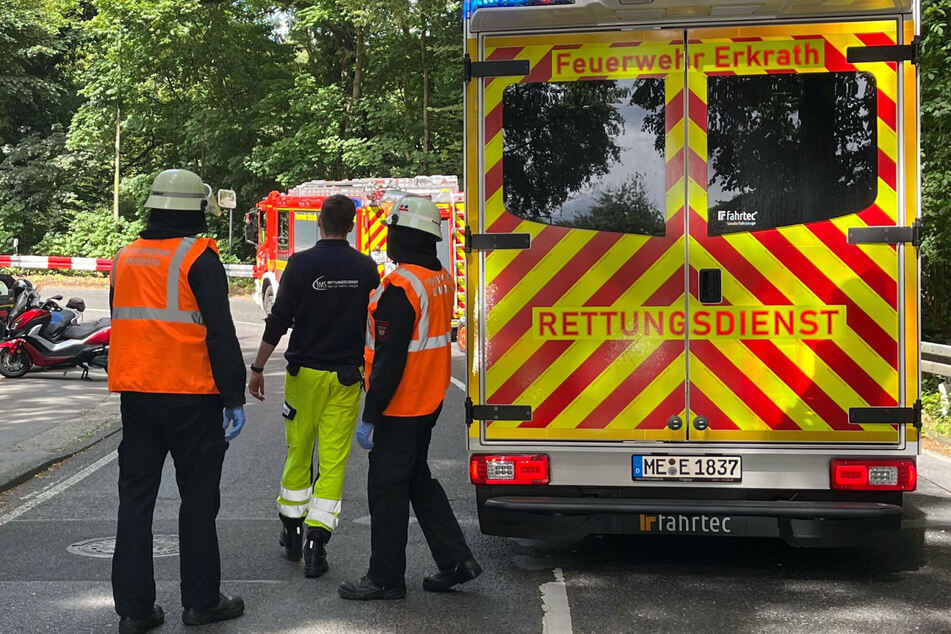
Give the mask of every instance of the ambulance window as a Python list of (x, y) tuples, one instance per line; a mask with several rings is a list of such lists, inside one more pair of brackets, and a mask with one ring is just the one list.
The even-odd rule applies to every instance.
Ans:
[(514, 84), (506, 89), (503, 99), (503, 187), (506, 209), (524, 219), (555, 225), (604, 231), (660, 236), (665, 233), (665, 108), (664, 80), (658, 79)]
[(289, 217), (289, 210), (279, 210), (278, 217), (278, 249), (285, 251), (289, 249), (290, 218)]
[(869, 73), (841, 72), (772, 75), (710, 77), (708, 87), (708, 230), (710, 235), (760, 230), (825, 220), (862, 211), (873, 203), (877, 194), (877, 163), (878, 157), (875, 80)]

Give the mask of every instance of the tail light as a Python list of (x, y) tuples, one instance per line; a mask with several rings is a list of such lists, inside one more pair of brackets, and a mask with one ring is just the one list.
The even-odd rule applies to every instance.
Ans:
[(911, 491), (916, 488), (917, 472), (915, 461), (910, 459), (896, 460), (867, 460), (835, 459), (830, 462), (830, 484), (832, 489), (845, 490)]
[(107, 345), (110, 340), (111, 328), (108, 328), (96, 333), (89, 338), (86, 342), (87, 345)]
[(549, 459), (547, 455), (493, 455), (477, 454), (470, 457), (470, 479), (473, 484), (482, 485), (547, 485), (549, 481)]

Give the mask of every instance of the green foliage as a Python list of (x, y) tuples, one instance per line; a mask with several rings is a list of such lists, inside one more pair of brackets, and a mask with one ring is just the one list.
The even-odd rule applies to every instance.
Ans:
[(124, 246), (135, 240), (144, 225), (141, 221), (129, 221), (123, 218), (115, 222), (111, 209), (101, 208), (91, 211), (71, 213), (68, 217), (68, 228), (63, 231), (50, 231), (37, 246), (37, 251), (46, 255), (75, 256), (111, 258)]
[(922, 267), (922, 301), (925, 336), (932, 341), (951, 342), (951, 289), (948, 284), (951, 267), (951, 167), (951, 0), (924, 0), (923, 9), (921, 82), (922, 86), (921, 107), (923, 188), (922, 195), (923, 217), (923, 239), (921, 247)]
[(947, 416), (942, 413), (942, 401), (940, 393), (936, 391), (923, 392), (922, 399), (922, 406), (925, 414), (923, 423), (926, 433), (930, 430), (947, 437), (951, 437), (951, 416)]

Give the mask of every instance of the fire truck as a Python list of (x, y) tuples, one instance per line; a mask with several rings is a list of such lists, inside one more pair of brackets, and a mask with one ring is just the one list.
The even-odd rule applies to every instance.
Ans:
[(921, 411), (919, 396), (919, 269), (918, 2), (910, 0), (825, 2), (649, 0), (468, 0), (465, 9), (465, 175), (467, 243), (467, 406), (469, 464), (483, 533), (508, 536), (573, 538), (593, 533), (613, 533), (774, 537), (798, 545), (852, 544), (865, 537), (889, 540), (901, 526), (903, 493), (915, 490)]
[(246, 239), (257, 246), (253, 275), (255, 282), (254, 299), (266, 314), (270, 312), (288, 259), (294, 252), (312, 247), (319, 238), (317, 219), (323, 202), (329, 196), (340, 194), (350, 197), (356, 206), (355, 230), (347, 237), (352, 247), (372, 257), (378, 264), (381, 276), (391, 270), (393, 265), (386, 256), (386, 241), (387, 229), (383, 222), (395, 202), (407, 194), (431, 199), (441, 211), (443, 219), (443, 240), (438, 243), (438, 256), (441, 263), (457, 282), (454, 329), (464, 311), (464, 199), (455, 176), (418, 176), (411, 178), (369, 178), (338, 181), (315, 180), (304, 183), (284, 193), (273, 191), (256, 205), (256, 211), (245, 215)]

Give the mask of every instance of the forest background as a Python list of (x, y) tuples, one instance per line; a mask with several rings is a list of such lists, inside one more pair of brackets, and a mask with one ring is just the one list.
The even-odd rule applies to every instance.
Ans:
[[(461, 0), (296, 0), (290, 3), (259, 0), (3, 0), (0, 4), (0, 253), (10, 253), (16, 236), (20, 253), (109, 257), (136, 235), (144, 220), (142, 206), (155, 173), (170, 166), (191, 168), (216, 188), (236, 189), (238, 204), (234, 218), (235, 252), (223, 249), (226, 261), (247, 261), (252, 252), (242, 239), (243, 214), (271, 190), (281, 190), (307, 180), (462, 173)], [(924, 0), (922, 34), (922, 119), (924, 238), (922, 248), (924, 338), (951, 343), (951, 0)], [(113, 214), (113, 181), (117, 126), (120, 138), (119, 219)], [(228, 213), (211, 220), (211, 232), (222, 240), (228, 237)]]

